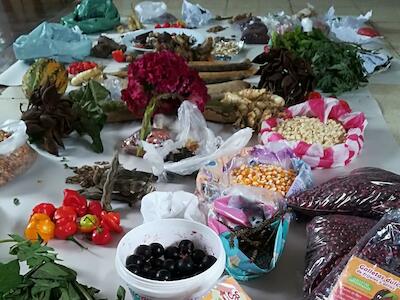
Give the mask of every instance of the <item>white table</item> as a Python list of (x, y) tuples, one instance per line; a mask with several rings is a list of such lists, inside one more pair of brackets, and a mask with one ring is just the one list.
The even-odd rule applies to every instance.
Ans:
[[(56, 206), (61, 204), (63, 189), (75, 187), (65, 184), (65, 178), (73, 173), (69, 170), (65, 169), (60, 157), (65, 156), (69, 165), (78, 166), (102, 160), (110, 160), (117, 143), (129, 135), (140, 125), (136, 122), (120, 124), (107, 125), (101, 133), (104, 144), (104, 153), (96, 154), (88, 150), (88, 143), (74, 136), (65, 140), (66, 150), (61, 152), (58, 158), (42, 152), (33, 167), (26, 173), (4, 187), (0, 188), (0, 239), (11, 233), (22, 234), (33, 206), (41, 202), (53, 202)], [(378, 106), (365, 88), (343, 95), (354, 111), (363, 111), (366, 115), (369, 123), (366, 130), (364, 150), (347, 168), (314, 171), (315, 183), (320, 183), (334, 176), (348, 172), (352, 169), (365, 166), (374, 166), (400, 173), (400, 163), (399, 148), (388, 129)], [(275, 270), (261, 278), (242, 284), (252, 298), (256, 300), (262, 299), (275, 300), (302, 299), (302, 286), (305, 250), (305, 234), (304, 225), (295, 221), (291, 226), (285, 251)], [(55, 240), (50, 241), (49, 245), (55, 248), (64, 264), (77, 271), (79, 280), (83, 283), (101, 289), (101, 295), (110, 299), (115, 299), (117, 288), (121, 283), (114, 268), (115, 248), (121, 236), (115, 236), (112, 245), (102, 247), (83, 242), (89, 246), (89, 251), (82, 250), (73, 243), (65, 241)], [(19, 88), (12, 88), (5, 91), (1, 99), (0, 122), (11, 117), (17, 118), (19, 114), (19, 103), (22, 99)], [(113, 207), (120, 212), (125, 233), (142, 222), (138, 207), (130, 208), (125, 204), (113, 203)], [(157, 189), (167, 191), (176, 190), (194, 191), (194, 179), (189, 177), (177, 183), (158, 184)], [(120, 160), (126, 168), (136, 168), (150, 172), (149, 166), (141, 159), (121, 154)], [(234, 131), (231, 127), (214, 124), (209, 124), (216, 134), (226, 137)], [(10, 258), (7, 245), (0, 245), (0, 262)], [(253, 49), (247, 55), (253, 57), (260, 50)], [(12, 201), (16, 196), (21, 202), (17, 207)], [(386, 76), (390, 77), (390, 69)]]

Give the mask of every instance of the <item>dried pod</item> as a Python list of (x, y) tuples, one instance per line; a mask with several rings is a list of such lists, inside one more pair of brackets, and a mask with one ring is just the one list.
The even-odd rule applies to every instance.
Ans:
[(309, 63), (305, 60), (296, 56), (289, 50), (281, 48), (272, 48), (268, 53), (264, 53), (256, 57), (255, 60), (259, 63), (266, 63), (260, 67), (259, 73), (261, 76), (258, 88), (265, 88), (275, 94), (281, 96), (285, 99), (286, 106), (294, 105), (305, 101), (308, 93), (312, 91), (315, 87), (316, 82)]

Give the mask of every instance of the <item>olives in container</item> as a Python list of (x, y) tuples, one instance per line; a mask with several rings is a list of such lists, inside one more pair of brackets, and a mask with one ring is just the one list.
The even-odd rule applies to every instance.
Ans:
[(143, 244), (134, 249), (133, 253), (126, 258), (125, 267), (133, 274), (146, 278), (159, 281), (167, 281), (185, 279), (200, 274), (212, 266), (217, 260), (214, 256), (199, 248), (196, 248), (194, 243), (191, 240), (185, 239), (176, 243), (176, 245), (170, 245), (165, 247), (159, 243), (152, 243), (148, 245)]

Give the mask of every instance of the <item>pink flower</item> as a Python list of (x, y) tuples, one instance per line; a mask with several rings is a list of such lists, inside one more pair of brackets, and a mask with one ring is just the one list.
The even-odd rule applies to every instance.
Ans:
[[(176, 94), (180, 96), (184, 99), (196, 103), (200, 110), (203, 111), (209, 98), (205, 84), (196, 71), (190, 68), (182, 57), (173, 52), (164, 50), (159, 52), (147, 53), (142, 56), (131, 63), (128, 68), (128, 85), (126, 89), (122, 90), (122, 100), (126, 103), (129, 110), (137, 116), (142, 116), (151, 98), (156, 95), (165, 93)], [(165, 101), (159, 107), (157, 112), (169, 114), (176, 113), (180, 103), (177, 99), (172, 99), (169, 102)]]

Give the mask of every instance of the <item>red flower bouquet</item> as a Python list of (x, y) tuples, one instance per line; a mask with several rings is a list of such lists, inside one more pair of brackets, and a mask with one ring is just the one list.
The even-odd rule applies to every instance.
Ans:
[(180, 56), (170, 51), (159, 51), (161, 52), (148, 53), (137, 59), (128, 66), (128, 87), (122, 91), (122, 99), (127, 105), (129, 110), (135, 115), (141, 117), (153, 97), (165, 94), (170, 95), (169, 99), (162, 101), (158, 107), (156, 112), (167, 114), (175, 113), (182, 102), (177, 99), (188, 100), (196, 104), (202, 112), (208, 99), (207, 89), (204, 83), (195, 70), (189, 68), (185, 60)]
[(145, 54), (130, 64), (128, 68), (128, 87), (122, 91), (122, 100), (126, 103), (129, 110), (135, 115), (139, 117), (143, 116), (142, 127), (140, 133), (140, 139), (144, 140), (150, 132), (151, 128), (151, 119), (154, 113), (172, 114), (177, 112), (180, 105), (183, 100), (188, 100), (196, 104), (200, 111), (204, 111), (205, 105), (209, 98), (206, 86), (196, 71), (190, 68), (182, 57), (170, 51), (162, 51), (158, 52), (150, 53)]

